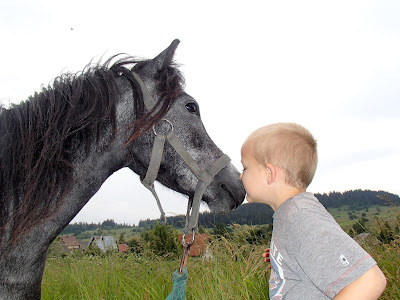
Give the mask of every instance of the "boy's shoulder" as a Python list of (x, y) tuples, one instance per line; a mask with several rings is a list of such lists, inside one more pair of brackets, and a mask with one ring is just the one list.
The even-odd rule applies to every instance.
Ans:
[(283, 203), (274, 214), (278, 215), (283, 215), (286, 217), (290, 217), (296, 214), (301, 211), (307, 211), (311, 212), (320, 211), (326, 211), (322, 204), (319, 201), (312, 193), (307, 192), (303, 192), (296, 195), (290, 198)]

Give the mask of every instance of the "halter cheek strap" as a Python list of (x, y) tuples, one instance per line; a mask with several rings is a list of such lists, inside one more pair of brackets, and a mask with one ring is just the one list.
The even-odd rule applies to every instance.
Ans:
[[(198, 179), (198, 183), (196, 187), (193, 199), (189, 199), (188, 204), (184, 232), (185, 234), (194, 233), (197, 229), (199, 213), (200, 201), (206, 189), (211, 183), (216, 175), (226, 166), (230, 163), (230, 159), (225, 153), (205, 170), (201, 169), (193, 158), (189, 154), (177, 135), (175, 134), (173, 125), (170, 121), (163, 119), (159, 122), (165, 122), (169, 125), (169, 129), (165, 132), (157, 132), (153, 125), (153, 132), (155, 136), (153, 146), (152, 152), (147, 172), (145, 177), (142, 181), (142, 184), (151, 191), (156, 200), (161, 213), (161, 219), (166, 223), (166, 218), (159, 199), (154, 187), (154, 181), (156, 180), (162, 159), (165, 143), (167, 140), (183, 160), (192, 172)], [(133, 75), (141, 87), (145, 104), (148, 110), (150, 111), (156, 103), (149, 92), (147, 88), (141, 79), (137, 74), (133, 73)]]

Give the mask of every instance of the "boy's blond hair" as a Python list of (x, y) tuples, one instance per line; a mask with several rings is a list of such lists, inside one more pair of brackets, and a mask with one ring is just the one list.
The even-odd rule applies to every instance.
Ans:
[(317, 142), (309, 131), (302, 126), (294, 123), (275, 123), (258, 129), (251, 134), (244, 143), (251, 145), (253, 150), (254, 156), (257, 161), (264, 166), (269, 163), (282, 169), (285, 173), (286, 183), (297, 188), (304, 190), (309, 186), (314, 176), (317, 166), (318, 159), (317, 152)]

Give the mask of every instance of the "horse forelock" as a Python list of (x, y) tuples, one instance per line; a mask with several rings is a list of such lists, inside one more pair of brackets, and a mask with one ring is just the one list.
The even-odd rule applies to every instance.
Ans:
[[(152, 110), (145, 114), (137, 114), (137, 119), (130, 127), (133, 131), (127, 142), (127, 144), (133, 141), (149, 130), (155, 124), (166, 114), (175, 101), (181, 94), (184, 90), (185, 86), (185, 82), (183, 77), (176, 64), (172, 61), (170, 65), (166, 66), (162, 70), (158, 70), (154, 77), (156, 85), (155, 86), (155, 91), (157, 99), (157, 103)], [(145, 66), (147, 62), (144, 61), (137, 64), (134, 71), (140, 72), (140, 69)], [(140, 89), (139, 85), (137, 84), (136, 88)]]
[[(14, 238), (31, 226), (55, 213), (61, 201), (73, 182), (73, 167), (72, 160), (78, 148), (86, 147), (84, 152), (88, 153), (92, 144), (98, 140), (105, 127), (111, 125), (113, 134), (116, 129), (116, 101), (119, 92), (116, 78), (122, 76), (128, 80), (133, 92), (136, 120), (130, 127), (133, 133), (127, 142), (131, 142), (149, 129), (162, 118), (182, 91), (184, 84), (183, 77), (174, 65), (169, 66), (158, 72), (155, 78), (158, 103), (150, 113), (145, 111), (142, 95), (138, 84), (127, 67), (130, 64), (144, 64), (148, 61), (138, 61), (131, 57), (120, 59), (111, 65), (114, 55), (103, 64), (89, 65), (81, 72), (73, 74), (64, 74), (56, 78), (53, 83), (20, 104), (0, 109), (0, 231), (11, 221), (14, 225)], [(0, 243), (3, 234), (0, 232)]]

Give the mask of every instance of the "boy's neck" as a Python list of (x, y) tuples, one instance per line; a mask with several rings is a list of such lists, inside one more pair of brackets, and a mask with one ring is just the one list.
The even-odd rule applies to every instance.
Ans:
[(297, 188), (293, 187), (289, 185), (286, 185), (282, 187), (281, 188), (276, 194), (273, 201), (270, 204), (271, 208), (275, 211), (285, 202), (289, 199), (298, 194), (299, 194), (306, 191), (305, 190), (301, 190)]

